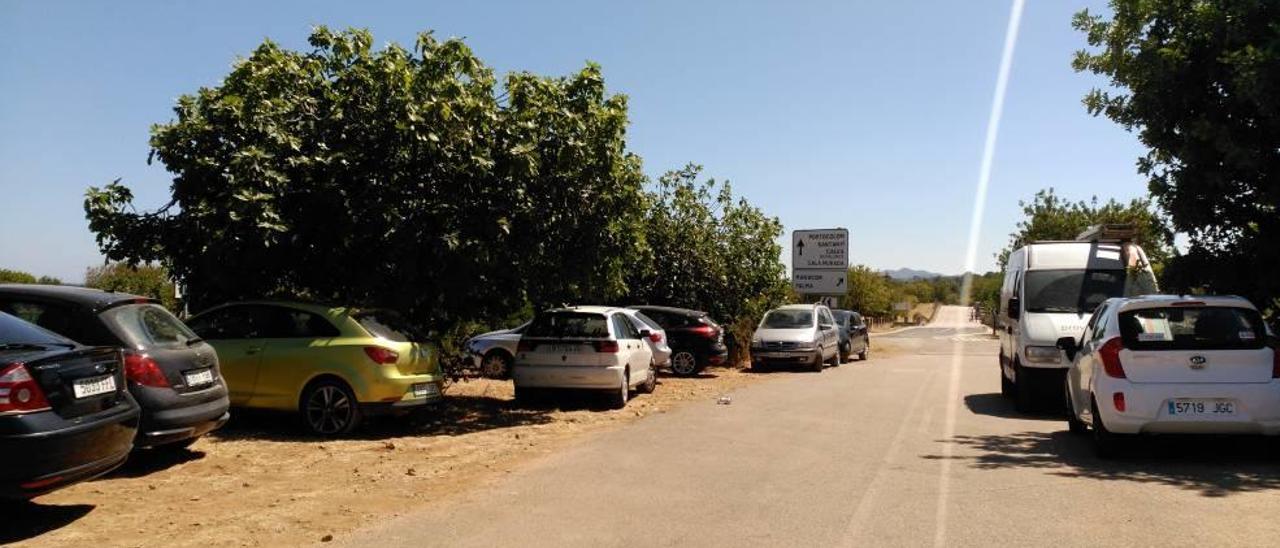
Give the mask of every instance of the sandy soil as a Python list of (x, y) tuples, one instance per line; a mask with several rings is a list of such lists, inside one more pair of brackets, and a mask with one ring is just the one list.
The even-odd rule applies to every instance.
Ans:
[(556, 450), (587, 433), (620, 425), (695, 400), (713, 399), (740, 386), (769, 377), (733, 369), (710, 369), (698, 379), (663, 377), (655, 394), (635, 396), (624, 410), (603, 410), (594, 397), (574, 397), (563, 403), (521, 407), (513, 403), (511, 382), (476, 380), (451, 385), (447, 403), (422, 420), (388, 419), (368, 424), (355, 439), (323, 440), (302, 435), (292, 416), (238, 413), (227, 427), (197, 442), (189, 451), (139, 455), (112, 475), (38, 498), (34, 503), (4, 509), (0, 542), (28, 546), (274, 546), (316, 542), (494, 480), (525, 461)]

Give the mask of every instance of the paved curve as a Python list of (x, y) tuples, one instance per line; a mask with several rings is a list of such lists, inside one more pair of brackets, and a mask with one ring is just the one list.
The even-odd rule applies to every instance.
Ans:
[(1280, 472), (1258, 444), (1250, 441), (1193, 440), (1145, 444), (1120, 463), (1095, 460), (1086, 439), (1070, 436), (1057, 418), (1018, 416), (998, 394), (994, 341), (966, 336), (974, 328), (957, 309), (943, 308), (935, 325), (873, 342), (873, 347), (898, 346), (897, 352), (817, 373), (772, 373), (779, 378), (734, 392), (731, 406), (703, 402), (590, 437), (574, 447), (525, 466), (491, 485), (336, 540), (354, 545), (527, 546), (832, 546), (1149, 545), (1174, 546), (1273, 545), (1280, 536)]

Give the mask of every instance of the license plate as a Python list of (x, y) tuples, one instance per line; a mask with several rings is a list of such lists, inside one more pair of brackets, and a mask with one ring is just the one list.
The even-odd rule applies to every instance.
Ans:
[(439, 386), (434, 383), (418, 383), (413, 385), (412, 389), (415, 397), (423, 397), (438, 396), (440, 393)]
[(557, 353), (578, 353), (582, 351), (582, 345), (578, 344), (553, 344), (551, 347), (551, 351)]
[(72, 386), (75, 398), (83, 398), (116, 391), (116, 384), (115, 377), (111, 375), (106, 376), (74, 380)]
[(214, 377), (211, 369), (202, 369), (184, 373), (186, 384), (191, 387), (200, 386), (214, 383)]
[(1174, 399), (1167, 402), (1168, 414), (1172, 416), (1232, 416), (1236, 414), (1235, 401), (1212, 399)]

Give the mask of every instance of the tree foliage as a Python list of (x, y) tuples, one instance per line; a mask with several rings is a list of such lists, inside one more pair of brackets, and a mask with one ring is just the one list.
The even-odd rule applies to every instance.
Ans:
[(394, 44), (377, 51), (367, 30), (333, 32), (321, 26), (310, 35), (311, 51), (289, 51), (268, 40), (238, 63), (220, 84), (178, 98), (174, 121), (152, 128), (151, 152), (173, 175), (171, 204), (152, 212), (134, 213), (131, 191), (118, 181), (86, 192), (85, 208), (91, 229), (108, 260), (158, 263), (183, 282), (194, 305), (203, 306), (230, 299), (281, 296), (396, 309), (416, 325), (438, 332), (471, 320), (502, 317), (521, 306), (608, 300), (624, 294), (627, 264), (645, 248), (641, 223), (644, 179), (638, 158), (625, 150), (626, 98), (607, 94), (599, 67), (591, 64), (569, 77), (549, 78), (526, 73), (508, 74), (500, 89), (494, 74), (460, 39), (439, 40), (424, 32), (411, 51)]
[(1039, 240), (1072, 240), (1091, 225), (1107, 223), (1124, 223), (1133, 225), (1137, 233), (1137, 240), (1154, 266), (1162, 265), (1174, 254), (1172, 230), (1168, 227), (1168, 221), (1154, 211), (1149, 200), (1136, 199), (1124, 204), (1113, 199), (1101, 204), (1096, 196), (1089, 201), (1071, 201), (1058, 196), (1051, 187), (1036, 193), (1030, 202), (1020, 201), (1025, 217), (1017, 225), (1017, 230), (1010, 234), (1010, 243), (996, 256), (1002, 271), (1006, 264), (1009, 254), (1025, 244)]
[(1092, 49), (1076, 53), (1074, 68), (1108, 77), (1113, 88), (1091, 91), (1083, 101), (1090, 113), (1105, 116), (1137, 134), (1149, 152), (1138, 161), (1138, 171), (1148, 177), (1151, 194), (1172, 220), (1174, 229), (1189, 236), (1190, 250), (1170, 263), (1164, 281), (1178, 290), (1202, 286), (1213, 292), (1242, 294), (1274, 312), (1280, 304), (1280, 279), (1273, 272), (1280, 259), (1280, 165), (1280, 51), (1280, 3), (1264, 0), (1172, 0), (1166, 1), (1112, 0), (1110, 19), (1081, 10), (1074, 18), (1074, 27), (1084, 33)]
[(857, 311), (865, 316), (876, 317), (884, 317), (892, 314), (895, 297), (893, 282), (888, 276), (865, 265), (855, 265), (849, 269), (846, 277), (847, 289), (840, 302), (841, 307)]
[(150, 297), (160, 300), (163, 306), (175, 312), (179, 309), (174, 285), (165, 269), (159, 266), (146, 264), (132, 265), (124, 263), (109, 263), (101, 266), (87, 268), (84, 286), (109, 291), (114, 291)]
[(44, 275), (37, 277), (29, 272), (0, 268), (0, 283), (40, 284), (47, 285), (61, 285), (62, 281), (55, 277)]

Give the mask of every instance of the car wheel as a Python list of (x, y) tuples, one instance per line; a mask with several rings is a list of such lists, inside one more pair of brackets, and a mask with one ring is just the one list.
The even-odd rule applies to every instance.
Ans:
[(613, 409), (621, 409), (625, 407), (629, 397), (629, 371), (625, 371), (620, 388), (613, 390), (609, 397), (609, 407)]
[(305, 425), (312, 433), (324, 436), (335, 436), (351, 433), (359, 424), (362, 418), (355, 396), (346, 384), (336, 380), (321, 380), (307, 387), (301, 400), (301, 410)]
[(1081, 435), (1086, 434), (1088, 430), (1087, 425), (1080, 420), (1074, 409), (1073, 400), (1070, 394), (1070, 388), (1069, 381), (1064, 382), (1064, 395), (1066, 403), (1067, 420), (1070, 434)]
[(1001, 388), (1001, 395), (1005, 398), (1012, 398), (1015, 392), (1014, 383), (1005, 376), (1002, 366), (1000, 370)]
[(869, 338), (864, 340), (864, 347), (862, 351), (858, 355), (860, 361), (865, 361), (868, 359), (870, 347)]
[(494, 379), (506, 379), (510, 377), (512, 361), (512, 358), (504, 352), (499, 350), (494, 350), (485, 355), (480, 365), (480, 371), (483, 377)]
[(820, 372), (824, 369), (825, 361), (820, 350), (818, 354), (814, 359), (810, 366), (810, 370), (814, 372)]
[(656, 366), (651, 364), (646, 381), (638, 386), (637, 391), (643, 394), (652, 394), (656, 388), (657, 381), (656, 372)]
[(839, 353), (840, 361), (846, 361), (853, 357), (852, 346), (852, 342), (841, 345)]
[(1018, 412), (1025, 413), (1030, 412), (1032, 408), (1034, 386), (1029, 371), (1025, 368), (1015, 361), (1014, 368), (1015, 374), (1014, 385), (1015, 407)]
[(1091, 403), (1093, 437), (1096, 455), (1100, 458), (1107, 459), (1117, 456), (1123, 443), (1122, 436), (1111, 432), (1104, 425), (1098, 410), (1096, 398)]
[(699, 369), (697, 360), (695, 355), (688, 351), (681, 351), (674, 354), (671, 359), (671, 368), (673, 373), (680, 376), (691, 376), (697, 374)]
[(839, 367), (841, 360), (841, 354), (839, 348), (837, 347), (836, 351), (830, 359), (828, 363), (833, 367)]

